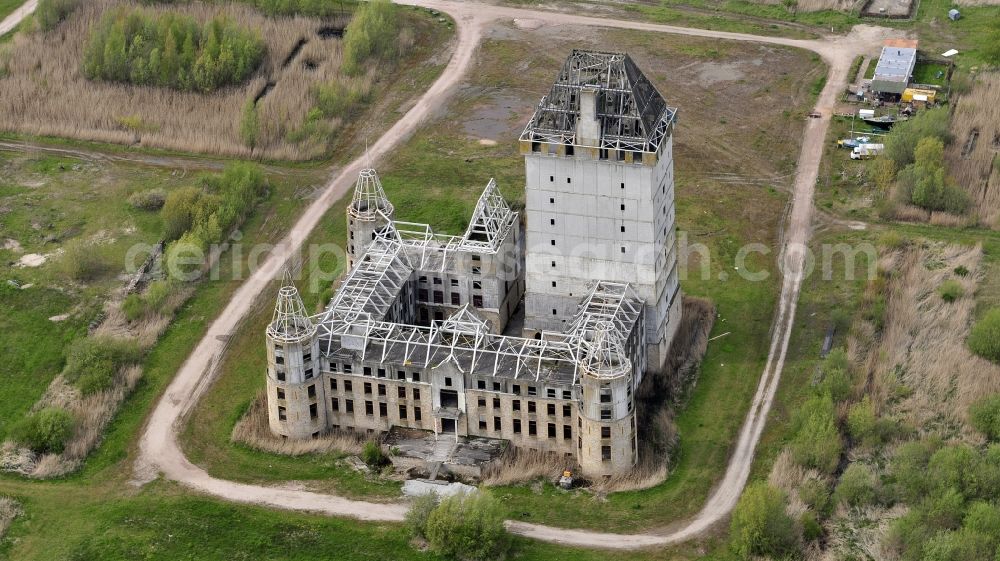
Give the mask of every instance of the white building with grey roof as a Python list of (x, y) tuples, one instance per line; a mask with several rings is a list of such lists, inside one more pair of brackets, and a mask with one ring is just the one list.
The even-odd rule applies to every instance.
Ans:
[[(361, 171), (347, 214), (349, 270), (324, 311), (308, 318), (290, 280), (281, 288), (273, 321), (267, 329), (267, 397), (271, 431), (286, 438), (307, 439), (333, 430), (383, 433), (395, 427), (426, 430), (439, 434), (503, 439), (518, 447), (556, 454), (572, 460), (590, 477), (627, 473), (638, 461), (635, 394), (645, 372), (661, 367), (679, 319), (680, 297), (676, 268), (671, 137), (676, 114), (626, 54), (574, 51), (520, 139), (527, 173), (525, 219), (504, 200), (492, 179), (486, 186), (463, 235), (441, 235), (426, 225), (398, 221), (374, 170)], [(524, 302), (524, 328), (509, 322)]]

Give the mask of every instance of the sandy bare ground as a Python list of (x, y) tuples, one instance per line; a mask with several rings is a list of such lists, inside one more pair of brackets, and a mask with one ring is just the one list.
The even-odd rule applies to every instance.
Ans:
[[(802, 278), (805, 249), (811, 233), (812, 201), (823, 145), (837, 94), (847, 85), (847, 72), (855, 56), (877, 47), (890, 30), (858, 25), (849, 35), (815, 40), (799, 40), (703, 30), (444, 0), (403, 0), (407, 3), (438, 9), (453, 16), (459, 26), (452, 59), (439, 78), (408, 113), (370, 147), (370, 158), (375, 161), (406, 139), (427, 116), (442, 106), (466, 73), (485, 26), (496, 20), (531, 20), (549, 24), (566, 24), (609, 27), (785, 45), (811, 50), (821, 55), (829, 66), (828, 80), (815, 107), (820, 116), (807, 123), (797, 168), (792, 205), (781, 252), (785, 271), (767, 363), (725, 474), (699, 514), (671, 532), (625, 535), (550, 527), (520, 522), (507, 522), (511, 532), (541, 540), (587, 547), (630, 549), (665, 545), (691, 539), (725, 518), (733, 508), (747, 480), (753, 457), (778, 385), (788, 345)], [(340, 170), (263, 264), (236, 293), (180, 369), (151, 414), (144, 429), (135, 470), (136, 481), (150, 481), (160, 473), (191, 488), (227, 500), (371, 520), (400, 521), (404, 516), (406, 504), (381, 504), (350, 500), (330, 495), (276, 487), (244, 484), (214, 478), (185, 458), (176, 435), (188, 413), (214, 379), (216, 366), (226, 347), (229, 338), (277, 273), (302, 245), (329, 207), (347, 191), (364, 163), (360, 159)]]
[(38, 0), (28, 0), (11, 13), (2, 21), (0, 21), (0, 36), (4, 35), (12, 30), (20, 24), (22, 20), (35, 11), (37, 7)]

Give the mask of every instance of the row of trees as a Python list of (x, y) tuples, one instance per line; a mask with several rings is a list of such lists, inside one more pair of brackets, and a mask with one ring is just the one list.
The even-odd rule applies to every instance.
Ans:
[(170, 13), (151, 14), (141, 10), (120, 9), (106, 14), (91, 32), (84, 51), (83, 69), (87, 78), (206, 92), (210, 92), (222, 87), (243, 82), (257, 69), (264, 57), (265, 45), (259, 34), (244, 29), (222, 17), (216, 17), (200, 26), (194, 18)]

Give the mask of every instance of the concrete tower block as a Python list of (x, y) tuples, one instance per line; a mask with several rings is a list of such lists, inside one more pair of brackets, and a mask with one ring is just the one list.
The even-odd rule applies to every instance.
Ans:
[(610, 322), (600, 322), (581, 352), (580, 377), (582, 392), (580, 406), (580, 434), (578, 460), (584, 475), (591, 478), (609, 476), (628, 472), (636, 465), (638, 457), (636, 435), (632, 367)]
[(347, 219), (348, 241), (347, 246), (348, 268), (352, 268), (358, 257), (362, 256), (375, 238), (377, 233), (386, 227), (394, 219), (394, 208), (386, 196), (382, 187), (376, 171), (369, 168), (361, 171), (357, 180), (351, 203), (347, 209)]
[(300, 297), (287, 272), (285, 282), (279, 291), (273, 317), (266, 331), (267, 371), (267, 396), (269, 425), (273, 434), (294, 439), (306, 439), (327, 429), (325, 389), (320, 376), (320, 357), (316, 326), (307, 317)]
[(574, 51), (564, 64), (549, 94), (541, 101), (520, 139), (526, 174), (525, 328), (530, 331), (566, 329), (589, 283), (598, 280), (628, 283), (645, 303), (647, 369), (661, 369), (680, 316), (680, 295), (676, 251), (672, 135), (676, 114), (627, 54)]

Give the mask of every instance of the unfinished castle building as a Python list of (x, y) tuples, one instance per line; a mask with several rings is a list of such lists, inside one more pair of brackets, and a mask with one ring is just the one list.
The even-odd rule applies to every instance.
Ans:
[[(577, 463), (586, 477), (602, 477), (629, 471), (639, 459), (634, 394), (645, 372), (661, 368), (680, 317), (680, 300), (674, 232), (672, 133), (676, 115), (627, 54), (575, 51), (567, 58), (549, 95), (543, 98), (519, 140), (526, 167), (526, 221), (506, 202), (491, 179), (478, 201), (467, 229), (461, 237), (435, 233), (428, 225), (399, 222), (374, 170), (362, 170), (347, 212), (349, 270), (323, 313), (308, 317), (290, 280), (280, 289), (273, 319), (266, 331), (268, 412), (271, 431), (286, 438), (307, 439), (332, 430), (382, 433), (396, 426), (443, 434), (503, 439), (518, 447), (559, 454)], [(524, 322), (511, 322), (523, 301)]]

